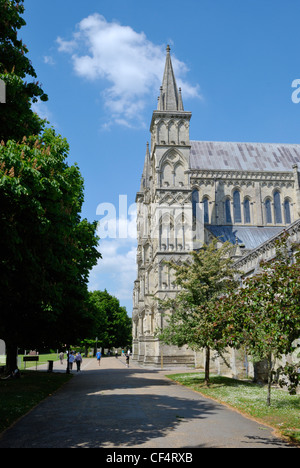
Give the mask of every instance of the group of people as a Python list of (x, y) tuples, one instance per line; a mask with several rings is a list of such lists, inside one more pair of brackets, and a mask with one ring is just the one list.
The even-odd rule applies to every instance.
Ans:
[(77, 352), (75, 356), (73, 351), (70, 352), (69, 361), (69, 369), (72, 370), (73, 364), (75, 361), (77, 368), (77, 372), (80, 372), (81, 369), (82, 357), (80, 353), (81, 352)]
[[(72, 370), (73, 366), (74, 361), (75, 362), (77, 367), (77, 372), (80, 372), (81, 369), (82, 357), (80, 352), (77, 352), (76, 354), (72, 351), (71, 351), (68, 356), (68, 351), (67, 353), (67, 357), (69, 365), (69, 370)], [(64, 354), (62, 351), (59, 356), (61, 364), (63, 364)]]
[[(69, 364), (69, 368), (71, 371), (73, 367), (73, 363), (75, 362), (77, 367), (77, 372), (80, 372), (81, 368), (82, 358), (80, 351), (75, 354), (72, 350), (69, 354), (69, 356), (67, 352), (67, 357)], [(102, 354), (100, 350), (98, 350), (96, 354), (96, 357), (99, 367), (101, 362)], [(126, 366), (129, 367), (130, 350), (128, 350), (125, 357), (126, 361)], [(63, 364), (64, 354), (62, 351), (59, 356), (61, 364)], [(116, 357), (118, 357), (118, 353), (116, 350)], [(124, 353), (122, 350), (122, 355), (124, 355)]]

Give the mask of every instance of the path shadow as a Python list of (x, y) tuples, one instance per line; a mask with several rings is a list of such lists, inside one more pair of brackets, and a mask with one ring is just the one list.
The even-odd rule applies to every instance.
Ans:
[[(151, 447), (152, 441), (155, 447), (213, 447), (220, 441), (221, 447), (223, 434), (228, 441), (232, 437), (241, 438), (251, 446), (271, 446), (274, 439), (265, 434), (260, 438), (255, 426), (251, 421), (243, 427), (244, 435), (240, 436), (236, 427), (236, 423), (240, 424), (243, 418), (237, 413), (229, 412), (227, 408), (186, 388), (176, 384), (162, 375), (160, 371), (124, 368), (114, 369), (100, 369), (88, 370), (74, 377), (59, 391), (45, 400), (0, 437), (0, 448), (128, 448), (146, 446)], [(211, 431), (212, 437), (211, 446), (208, 441), (207, 431)]]

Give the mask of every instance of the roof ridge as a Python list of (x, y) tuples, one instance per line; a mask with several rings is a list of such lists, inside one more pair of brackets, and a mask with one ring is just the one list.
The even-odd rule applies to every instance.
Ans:
[(235, 141), (215, 140), (195, 140), (191, 139), (190, 142), (193, 143), (193, 142), (198, 143), (204, 143), (231, 144), (240, 144), (247, 145), (245, 144), (252, 145), (268, 145), (287, 146), (300, 146), (300, 143), (285, 143), (267, 142), (263, 142), (243, 141)]
[(262, 172), (260, 171), (277, 172), (292, 172), (295, 165), (300, 165), (300, 144), (289, 144), (253, 142), (221, 142), (190, 140), (191, 147), (190, 154), (190, 166), (191, 170), (198, 170), (251, 171)]

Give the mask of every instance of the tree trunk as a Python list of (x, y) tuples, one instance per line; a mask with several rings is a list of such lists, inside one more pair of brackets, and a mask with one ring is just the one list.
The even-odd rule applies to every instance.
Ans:
[(208, 345), (205, 349), (205, 355), (206, 353), (205, 360), (205, 383), (208, 387), (209, 383), (210, 365), (210, 349)]
[(9, 341), (6, 344), (6, 374), (10, 374), (16, 370), (18, 366), (17, 365), (17, 344)]
[(271, 404), (271, 393), (272, 375), (272, 369), (273, 371), (272, 364), (272, 356), (271, 353), (268, 357), (268, 383), (267, 400), (267, 406), (270, 406)]

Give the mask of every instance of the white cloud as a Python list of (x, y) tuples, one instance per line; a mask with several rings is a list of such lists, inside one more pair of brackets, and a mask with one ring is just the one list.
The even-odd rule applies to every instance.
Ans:
[(46, 103), (38, 99), (38, 101), (32, 104), (31, 109), (32, 107), (32, 111), (36, 113), (40, 118), (44, 120), (45, 119), (53, 126), (58, 127), (58, 125), (54, 120), (52, 112), (49, 109)]
[[(75, 71), (78, 75), (89, 80), (101, 80), (105, 87), (102, 93), (106, 107), (115, 122), (128, 125), (132, 122), (141, 122), (142, 112), (146, 104), (147, 96), (153, 97), (154, 92), (158, 94), (162, 79), (165, 61), (165, 47), (158, 46), (149, 41), (143, 32), (138, 33), (129, 26), (124, 26), (115, 21), (109, 22), (101, 15), (96, 13), (87, 17), (80, 22), (71, 40), (65, 40), (59, 37), (57, 41), (59, 51), (71, 54), (72, 63)], [(178, 83), (182, 87), (185, 98), (192, 97), (199, 97), (199, 91), (198, 86), (193, 86), (185, 82), (183, 78), (187, 71), (186, 65), (173, 56), (172, 60)]]
[(52, 56), (44, 56), (44, 63), (52, 66), (55, 65), (55, 62)]
[(136, 230), (136, 211), (131, 207), (128, 211), (128, 218), (123, 217), (116, 220), (117, 231), (117, 237), (100, 238), (99, 249), (102, 257), (91, 271), (89, 281), (89, 290), (102, 290), (106, 289), (111, 294), (116, 297), (121, 301), (132, 301), (133, 285), (137, 275), (136, 262), (136, 251), (137, 247)]
[(133, 286), (136, 276), (136, 242), (132, 239), (129, 241), (125, 239), (109, 239), (100, 241), (99, 250), (102, 256), (97, 265), (91, 270), (89, 281), (89, 290), (102, 290), (107, 289), (108, 292), (116, 297), (120, 300), (132, 300)]

